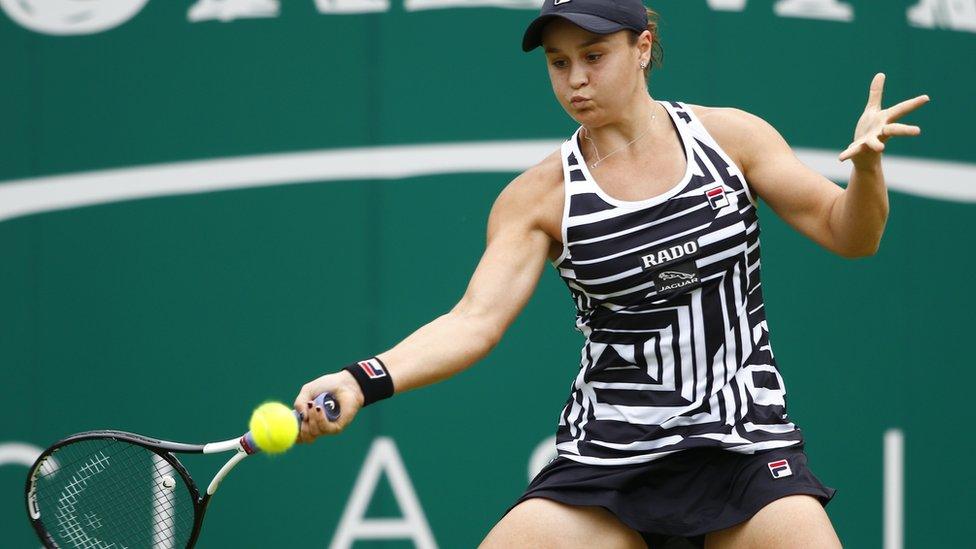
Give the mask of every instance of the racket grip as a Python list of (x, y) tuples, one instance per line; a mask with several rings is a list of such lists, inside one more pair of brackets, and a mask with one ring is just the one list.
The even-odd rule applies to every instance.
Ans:
[[(326, 392), (317, 396), (313, 401), (315, 405), (322, 408), (328, 420), (334, 422), (340, 418), (341, 412), (338, 402), (331, 393)], [(297, 411), (294, 412), (299, 425), (304, 419), (304, 413)]]
[[(339, 419), (341, 412), (338, 402), (331, 393), (326, 392), (317, 396), (313, 401), (315, 405), (322, 408), (328, 420), (333, 422)], [(299, 415), (299, 421), (303, 418)]]

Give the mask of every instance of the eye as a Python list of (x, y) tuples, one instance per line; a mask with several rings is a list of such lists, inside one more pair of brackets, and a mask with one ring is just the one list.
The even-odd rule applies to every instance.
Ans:
[(595, 61), (602, 57), (602, 54), (598, 54), (594, 53), (595, 54), (591, 54), (587, 55), (587, 58), (591, 61)]
[(563, 68), (565, 65), (565, 61), (560, 59), (561, 60), (556, 60), (552, 62), (552, 65), (557, 68)]

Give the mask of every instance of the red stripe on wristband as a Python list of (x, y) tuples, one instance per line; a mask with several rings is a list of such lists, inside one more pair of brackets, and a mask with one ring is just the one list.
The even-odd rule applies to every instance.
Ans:
[(393, 383), (387, 369), (380, 359), (375, 356), (349, 365), (344, 368), (352, 374), (360, 387), (364, 397), (364, 406), (389, 397), (393, 395), (394, 391)]
[(382, 377), (387, 375), (383, 367), (379, 363), (377, 358), (375, 361), (371, 360), (361, 361), (358, 363), (361, 367), (371, 379)]

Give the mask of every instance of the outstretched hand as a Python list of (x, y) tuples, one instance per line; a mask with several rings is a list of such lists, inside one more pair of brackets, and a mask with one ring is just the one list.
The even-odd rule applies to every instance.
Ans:
[(930, 101), (929, 95), (922, 95), (905, 101), (886, 109), (882, 109), (882, 102), (885, 79), (885, 74), (879, 73), (874, 78), (871, 84), (867, 105), (857, 124), (853, 142), (839, 156), (840, 161), (852, 160), (856, 167), (871, 166), (878, 162), (888, 139), (897, 136), (918, 136), (922, 130), (917, 126), (898, 123), (895, 122)]

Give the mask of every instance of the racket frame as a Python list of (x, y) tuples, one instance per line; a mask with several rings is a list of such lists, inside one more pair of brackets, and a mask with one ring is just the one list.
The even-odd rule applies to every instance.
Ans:
[[(57, 442), (42, 452), (29, 470), (25, 486), (25, 501), (30, 522), (44, 545), (49, 548), (58, 547), (42, 523), (36, 500), (36, 480), (42, 466), (59, 449), (67, 445), (85, 440), (109, 439), (132, 444), (145, 448), (169, 463), (185, 482), (191, 494), (194, 510), (194, 520), (191, 533), (186, 545), (188, 549), (194, 546), (200, 533), (205, 512), (212, 496), (228, 473), (247, 456), (261, 451), (250, 432), (236, 438), (203, 444), (191, 444), (167, 441), (121, 430), (92, 430), (71, 435)], [(173, 453), (208, 454), (222, 453), (230, 451), (236, 452), (216, 473), (202, 495), (189, 473)], [(338, 402), (330, 392), (324, 392), (315, 398), (313, 403), (322, 408), (328, 420), (337, 421), (341, 413)], [(295, 418), (300, 424), (304, 415), (295, 411)]]
[[(161, 440), (130, 432), (115, 430), (94, 430), (74, 434), (59, 441), (48, 448), (37, 458), (29, 471), (25, 487), (25, 498), (28, 514), (33, 528), (46, 547), (53, 548), (59, 547), (44, 526), (36, 502), (36, 481), (43, 464), (61, 448), (70, 444), (87, 440), (113, 440), (142, 447), (152, 452), (164, 460), (180, 475), (190, 492), (194, 510), (193, 526), (186, 547), (190, 548), (194, 546), (200, 534), (203, 519), (210, 500), (225, 476), (244, 458), (259, 451), (246, 443), (244, 436), (223, 441), (204, 444), (190, 444)], [(205, 492), (201, 493), (187, 470), (173, 453), (206, 454), (222, 453), (235, 450), (235, 454), (216, 473)]]

